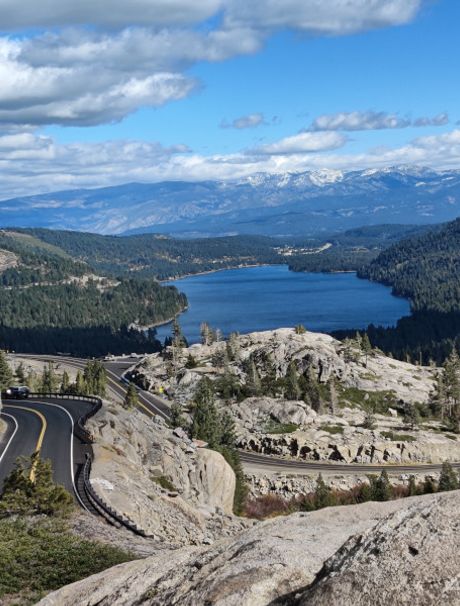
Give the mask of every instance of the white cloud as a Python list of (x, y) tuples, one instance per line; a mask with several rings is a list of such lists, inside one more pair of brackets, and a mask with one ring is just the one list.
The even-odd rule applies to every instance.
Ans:
[(212, 17), (222, 6), (223, 2), (219, 0), (80, 0), (42, 0), (38, 3), (34, 0), (23, 0), (19, 3), (15, 0), (0, 0), (0, 21), (3, 30), (28, 28), (91, 24), (110, 28), (136, 24), (148, 25), (171, 25), (196, 23)]
[(301, 30), (315, 34), (345, 34), (404, 23), (412, 19), (421, 6), (421, 0), (288, 0), (262, 0), (258, 3), (239, 0), (125, 0), (42, 0), (38, 3), (34, 0), (0, 0), (0, 21), (3, 31), (28, 29), (30, 34), (19, 37), (0, 37), (0, 121), (3, 125), (28, 124), (94, 125), (119, 120), (142, 106), (156, 107), (189, 95), (198, 85), (184, 71), (201, 61), (222, 61), (237, 55), (253, 53), (260, 49), (266, 38), (278, 29)]
[(296, 135), (290, 136), (273, 143), (263, 145), (252, 151), (255, 153), (269, 155), (309, 153), (327, 150), (336, 149), (343, 146), (347, 141), (346, 137), (341, 134), (334, 132), (317, 133), (303, 132)]
[(445, 125), (449, 122), (449, 118), (448, 113), (444, 112), (432, 117), (420, 117), (415, 120), (414, 123), (415, 126), (440, 126)]
[(233, 179), (264, 171), (272, 173), (293, 172), (325, 168), (347, 170), (381, 167), (404, 164), (417, 164), (439, 169), (460, 167), (460, 128), (447, 133), (417, 138), (403, 146), (385, 149), (381, 148), (358, 154), (341, 153), (319, 149), (315, 150), (310, 142), (308, 154), (303, 146), (291, 146), (289, 153), (252, 153), (218, 154), (206, 156), (190, 152), (182, 144), (166, 148), (157, 143), (149, 143), (137, 141), (114, 141), (102, 143), (94, 143), (59, 145), (49, 137), (39, 137), (29, 133), (0, 136), (0, 198), (81, 187), (95, 187), (124, 183), (132, 181), (155, 182), (166, 180), (188, 180)]
[(261, 125), (266, 123), (264, 117), (263, 113), (253, 113), (243, 116), (239, 117), (230, 122), (224, 120), (220, 123), (221, 128), (230, 128), (241, 129), (254, 128)]
[(344, 34), (376, 28), (403, 24), (413, 19), (422, 4), (422, 0), (326, 0), (260, 0), (254, 3), (243, 0), (132, 0), (77, 0), (41, 0), (39, 4), (34, 0), (0, 0), (0, 21), (3, 31), (30, 28), (49, 28), (89, 24), (108, 29), (135, 25), (150, 26), (173, 26), (199, 23), (222, 14), (225, 27), (229, 29), (244, 27), (255, 29), (278, 29), (283, 28), (298, 29), (313, 33)]
[(410, 125), (410, 120), (407, 118), (403, 118), (395, 114), (391, 114), (384, 112), (376, 112), (372, 111), (364, 112), (354, 111), (356, 112), (345, 112), (321, 115), (314, 120), (308, 129), (312, 131), (331, 131), (338, 130), (351, 131), (400, 128), (404, 128)]
[(422, 0), (282, 0), (266, 0), (258, 2), (250, 2), (239, 0), (227, 2), (226, 23), (229, 27), (242, 26), (273, 29), (288, 28), (316, 34), (326, 34), (341, 35), (366, 30), (405, 24), (413, 19), (422, 5)]
[(142, 106), (158, 107), (165, 103), (185, 97), (197, 87), (197, 82), (181, 72), (199, 60), (219, 61), (240, 52), (254, 52), (259, 46), (259, 41), (255, 36), (234, 32), (210, 32), (206, 34), (178, 30), (153, 32), (145, 29), (128, 29), (113, 35), (67, 30), (58, 34), (46, 34), (36, 38), (20, 40), (0, 39), (0, 124), (31, 124), (92, 125), (119, 120)]
[(405, 128), (411, 126), (423, 127), (424, 126), (441, 126), (449, 123), (449, 118), (447, 113), (441, 113), (432, 117), (421, 117), (414, 120), (408, 117), (403, 117), (398, 114), (393, 113), (369, 111), (365, 112), (353, 111), (355, 112), (342, 112), (334, 114), (325, 114), (315, 118), (307, 130), (310, 131), (355, 131)]

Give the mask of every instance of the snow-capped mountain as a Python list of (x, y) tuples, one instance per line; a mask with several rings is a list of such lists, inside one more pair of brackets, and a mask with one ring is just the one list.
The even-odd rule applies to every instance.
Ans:
[(84, 230), (102, 233), (118, 233), (151, 231), (189, 236), (246, 233), (274, 235), (306, 235), (385, 223), (436, 223), (453, 219), (460, 215), (460, 170), (437, 172), (432, 169), (414, 166), (396, 167), (347, 172), (326, 169), (299, 173), (270, 174), (260, 173), (233, 181), (165, 182), (150, 184), (134, 183), (97, 189), (65, 191), (0, 201), (0, 226), (35, 226)]

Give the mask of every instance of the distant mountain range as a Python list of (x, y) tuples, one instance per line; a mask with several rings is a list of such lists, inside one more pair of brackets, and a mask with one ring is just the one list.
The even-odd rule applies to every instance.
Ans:
[(243, 179), (228, 181), (133, 183), (105, 188), (64, 191), (0, 201), (0, 227), (42, 227), (88, 231), (105, 234), (156, 232), (188, 237), (242, 234), (257, 234), (275, 236), (307, 236), (331, 233), (361, 226), (388, 223), (432, 224), (451, 220), (460, 215), (460, 170), (437, 172), (423, 167), (402, 166), (389, 168), (347, 172), (324, 170), (273, 175), (262, 173)]

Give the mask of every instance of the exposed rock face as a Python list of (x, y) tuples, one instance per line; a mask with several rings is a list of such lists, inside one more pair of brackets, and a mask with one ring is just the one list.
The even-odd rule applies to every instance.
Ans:
[(160, 551), (168, 552), (175, 548), (172, 545), (149, 538), (136, 535), (129, 530), (122, 527), (116, 528), (108, 524), (101, 518), (79, 509), (72, 516), (68, 522), (69, 530), (74, 534), (78, 536), (92, 541), (96, 541), (118, 547), (123, 550), (132, 553), (134, 557), (144, 558), (151, 555), (156, 554)]
[(252, 431), (256, 429), (262, 430), (267, 428), (267, 421), (270, 420), (285, 424), (293, 424), (301, 426), (309, 425), (313, 422), (317, 415), (315, 411), (303, 401), (292, 401), (267, 397), (252, 397), (244, 400), (231, 406), (231, 411), (235, 418), (239, 420), (239, 426)]
[(122, 513), (155, 538), (173, 544), (198, 544), (215, 540), (219, 536), (232, 534), (246, 525), (232, 515), (232, 507), (235, 484), (234, 472), (219, 453), (195, 448), (187, 438), (179, 437), (158, 418), (153, 420), (135, 410), (127, 411), (113, 405), (101, 410), (87, 425), (97, 439), (94, 447), (95, 457), (91, 477), (93, 487), (114, 509)]
[[(237, 337), (238, 361), (230, 365), (234, 373), (241, 378), (245, 374), (240, 365), (252, 354), (255, 359), (259, 360), (268, 355), (272, 361), (278, 377), (285, 376), (290, 362), (294, 360), (299, 371), (303, 372), (308, 368), (312, 369), (323, 384), (333, 376), (345, 386), (367, 391), (392, 391), (396, 399), (406, 402), (427, 402), (434, 385), (434, 371), (430, 368), (417, 366), (389, 358), (380, 353), (374, 352), (368, 356), (354, 351), (351, 357), (344, 344), (325, 334), (309, 332), (297, 335), (293, 329), (284, 328), (273, 331), (256, 332)], [(211, 361), (217, 356), (224, 354), (226, 346), (225, 342), (217, 342), (210, 345), (194, 345), (181, 351), (177, 361), (180, 379), (175, 389), (175, 397), (186, 401), (192, 397), (197, 382), (205, 373), (212, 378), (218, 376), (222, 371)], [(136, 369), (144, 386), (153, 389), (170, 386), (166, 365), (159, 354), (153, 354), (145, 359)], [(195, 369), (187, 369), (185, 365), (190, 353), (198, 363)]]
[(0, 273), (4, 271), (9, 268), (15, 267), (19, 264), (19, 259), (17, 255), (9, 251), (0, 248)]
[[(319, 415), (307, 425), (291, 433), (274, 435), (242, 429), (238, 434), (238, 444), (241, 448), (259, 453), (313, 461), (333, 461), (345, 463), (441, 463), (446, 460), (454, 462), (458, 461), (460, 450), (460, 441), (455, 434), (444, 434), (426, 429), (408, 430), (401, 422), (382, 415), (376, 415), (376, 430), (364, 429), (357, 421), (349, 422), (345, 417), (332, 417), (328, 415)], [(362, 421), (365, 413), (356, 410), (353, 414)], [(243, 407), (247, 399), (238, 406)]]
[[(429, 563), (424, 554), (423, 540), (427, 538), (445, 565), (445, 573), (440, 572), (440, 579), (458, 576), (458, 518), (454, 518), (459, 492), (441, 496), (433, 495), (383, 503), (367, 503), (362, 505), (330, 508), (306, 514), (296, 514), (260, 524), (234, 538), (221, 541), (209, 548), (184, 548), (138, 561), (120, 565), (55, 592), (40, 602), (40, 606), (125, 606), (139, 604), (154, 606), (194, 606), (205, 604), (216, 606), (256, 606), (308, 604), (306, 589), (314, 581), (324, 562), (332, 556), (351, 535), (365, 536), (352, 550), (349, 542), (346, 548), (352, 563), (355, 553), (361, 554), (367, 577), (356, 576), (357, 588), (345, 586), (351, 598), (329, 603), (351, 606), (355, 604), (398, 604), (400, 593), (419, 595), (414, 604), (435, 604), (423, 600), (424, 592), (428, 594), (434, 589), (422, 583), (424, 570), (433, 578), (426, 567)], [(360, 589), (370, 588), (378, 595), (372, 576), (376, 571), (367, 565), (369, 557), (380, 557), (365, 550), (365, 546), (379, 547), (381, 540), (387, 549), (381, 555), (393, 553), (393, 558), (402, 557), (404, 573), (397, 570), (397, 559), (392, 565), (400, 583), (407, 580), (407, 589), (393, 583), (388, 562), (386, 573), (377, 575), (386, 596), (386, 602), (365, 601), (357, 595)], [(409, 545), (422, 554), (423, 569), (417, 573), (417, 555), (410, 554)], [(395, 516), (381, 523), (375, 535), (369, 529), (393, 511)], [(448, 535), (449, 524), (455, 526), (455, 539)], [(391, 548), (391, 536), (397, 539), (395, 547)], [(446, 547), (445, 554), (440, 553), (443, 543)], [(452, 595), (458, 585), (452, 583)], [(437, 603), (454, 604), (452, 600)], [(446, 511), (446, 522), (441, 521)]]
[(341, 606), (348, 604), (355, 606), (385, 606), (393, 604), (417, 606), (458, 605), (460, 601), (460, 522), (458, 508), (458, 494), (449, 493), (432, 500), (416, 504), (407, 509), (401, 510), (381, 522), (374, 528), (353, 537), (332, 557), (325, 564), (312, 587), (307, 590), (295, 604), (299, 606)]
[[(364, 474), (342, 474), (335, 472), (329, 472), (319, 469), (317, 473), (304, 474), (300, 473), (268, 473), (264, 471), (258, 471), (254, 470), (246, 470), (246, 477), (248, 484), (250, 497), (256, 498), (267, 495), (276, 495), (286, 499), (302, 496), (314, 492), (318, 475), (321, 470), (323, 481), (334, 490), (346, 491), (362, 483), (369, 483), (368, 475)], [(439, 472), (435, 471), (429, 474), (415, 472), (410, 474), (392, 473), (392, 468), (388, 467), (389, 482), (393, 485), (408, 485), (411, 476), (413, 476), (416, 483), (421, 483), (428, 478), (434, 481), (439, 480)]]
[[(236, 421), (237, 443), (240, 448), (259, 453), (310, 461), (335, 461), (345, 463), (435, 463), (458, 460), (459, 440), (455, 435), (446, 436), (435, 427), (412, 431), (405, 427), (397, 411), (389, 405), (427, 403), (434, 386), (435, 369), (417, 366), (391, 359), (376, 351), (366, 355), (355, 345), (342, 343), (327, 335), (312, 333), (296, 334), (292, 328), (240, 335), (228, 343), (218, 342), (209, 345), (197, 345), (175, 352), (176, 382), (172, 384), (167, 371), (167, 364), (159, 354), (150, 355), (136, 369), (139, 380), (144, 386), (154, 389), (160, 386), (174, 389), (174, 400), (187, 404), (193, 398), (197, 384), (204, 375), (214, 380), (229, 372), (233, 375), (236, 381), (244, 385), (247, 380), (245, 361), (251, 356), (261, 378), (267, 370), (266, 361), (270, 360), (271, 371), (279, 378), (285, 376), (290, 362), (294, 361), (298, 373), (312, 373), (322, 385), (334, 376), (340, 388), (340, 400), (337, 394), (333, 414), (318, 414), (305, 402), (264, 396), (252, 397), (225, 405)], [(375, 431), (362, 426), (366, 415), (361, 407), (372, 396), (377, 397), (382, 409), (389, 408), (389, 415), (377, 415)], [(299, 428), (293, 433), (271, 433), (275, 424), (286, 426), (291, 423)], [(195, 369), (186, 368), (190, 355), (195, 362)], [(222, 362), (231, 347), (232, 361)]]

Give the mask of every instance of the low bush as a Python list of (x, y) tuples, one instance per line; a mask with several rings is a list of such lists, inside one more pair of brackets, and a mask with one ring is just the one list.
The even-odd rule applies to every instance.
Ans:
[(320, 429), (327, 432), (331, 434), (343, 434), (344, 430), (344, 427), (340, 425), (333, 425), (325, 424), (320, 426)]
[(269, 421), (271, 422), (266, 425), (265, 430), (266, 432), (272, 434), (278, 434), (291, 433), (297, 430), (299, 426), (293, 423), (281, 423), (273, 421)]
[(174, 493), (177, 489), (172, 483), (166, 476), (162, 475), (163, 476), (154, 476), (153, 475), (152, 480), (164, 489), (170, 491), (174, 491)]
[(0, 520), (0, 602), (28, 606), (34, 604), (48, 592), (96, 573), (120, 563), (132, 560), (134, 556), (115, 547), (79, 538), (68, 531), (64, 521), (46, 518), (21, 518)]
[(243, 514), (250, 518), (263, 519), (300, 511), (312, 511), (330, 506), (360, 504), (369, 501), (385, 501), (398, 499), (419, 494), (430, 494), (438, 491), (457, 490), (460, 483), (459, 479), (449, 463), (443, 463), (439, 482), (435, 482), (431, 477), (427, 477), (424, 482), (416, 483), (414, 475), (410, 477), (408, 484), (399, 484), (392, 486), (385, 470), (379, 475), (368, 475), (368, 482), (363, 482), (347, 490), (336, 490), (327, 486), (320, 473), (316, 483), (316, 489), (308, 494), (288, 499), (276, 494), (270, 494), (247, 500)]
[(417, 440), (414, 436), (407, 434), (401, 434), (395, 433), (391, 431), (380, 431), (381, 435), (386, 438), (392, 441), (399, 442), (413, 442)]

